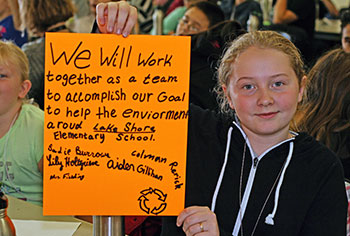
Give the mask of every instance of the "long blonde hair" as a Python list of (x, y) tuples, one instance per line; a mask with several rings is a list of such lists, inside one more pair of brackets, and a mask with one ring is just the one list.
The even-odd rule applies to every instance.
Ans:
[(16, 68), (18, 68), (22, 82), (29, 79), (29, 63), (27, 57), (23, 51), (11, 41), (0, 41), (0, 64), (9, 65), (9, 62), (10, 63), (14, 64)]
[[(25, 53), (16, 45), (11, 41), (0, 41), (0, 64), (7, 65), (12, 64), (17, 68), (20, 75), (21, 82), (26, 81), (24, 80), (29, 80), (29, 64), (28, 59)], [(27, 103), (32, 104), (37, 106), (33, 99), (28, 99), (27, 95), (22, 101), (23, 103)]]
[(229, 79), (233, 72), (233, 63), (235, 63), (237, 57), (251, 46), (262, 48), (275, 49), (285, 54), (289, 57), (291, 65), (300, 83), (302, 79), (305, 74), (304, 69), (304, 64), (299, 51), (292, 42), (287, 39), (278, 33), (273, 31), (256, 31), (248, 33), (242, 35), (232, 42), (225, 51), (220, 63), (218, 70), (218, 80), (217, 85), (215, 90), (218, 96), (218, 101), (220, 108), (223, 113), (230, 113), (233, 111), (229, 106), (228, 101), (222, 88), (223, 85), (228, 85)]

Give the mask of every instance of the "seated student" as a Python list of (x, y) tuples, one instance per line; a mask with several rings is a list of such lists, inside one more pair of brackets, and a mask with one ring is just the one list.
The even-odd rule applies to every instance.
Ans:
[(225, 48), (227, 43), (231, 41), (240, 35), (246, 32), (238, 22), (234, 21), (224, 21), (217, 24), (205, 31), (191, 36), (191, 53), (190, 76), (190, 89), (189, 100), (190, 102), (199, 106), (204, 109), (219, 110), (219, 106), (214, 89), (217, 82), (216, 77), (216, 70), (217, 62)]
[(172, 3), (171, 4), (170, 3), (167, 9), (166, 8), (165, 16), (169, 15), (170, 13), (179, 7), (184, 6), (184, 0), (171, 0), (167, 1)]
[(214, 3), (207, 1), (200, 1), (190, 6), (186, 11), (184, 15), (180, 20), (177, 26), (176, 30), (175, 35), (191, 35), (199, 33), (205, 31), (211, 27), (224, 20), (224, 15), (222, 11), (219, 6)]
[(260, 5), (260, 3), (254, 0), (246, 0), (242, 1), (236, 1), (236, 5), (233, 7), (235, 8), (233, 12), (232, 11), (231, 19), (234, 19), (241, 23), (242, 27), (249, 31), (249, 27), (253, 27), (248, 25), (250, 24), (249, 20), (249, 16), (253, 15), (257, 17), (258, 23), (256, 27), (259, 29), (262, 27), (263, 21), (262, 11)]
[(308, 84), (303, 105), (300, 109), (301, 114), (297, 116), (299, 121), (297, 125), (298, 129), (306, 132), (335, 152), (342, 161), (345, 178), (350, 179), (350, 55), (341, 49), (334, 49), (321, 57), (311, 69), (308, 75)]
[(341, 33), (342, 37), (341, 41), (343, 50), (348, 53), (350, 53), (350, 10), (345, 10), (341, 15)]
[(300, 49), (303, 56), (307, 61), (311, 60), (313, 57), (312, 41), (314, 37), (315, 19), (315, 2), (312, 0), (274, 0), (273, 23), (274, 24), (266, 28), (268, 29), (285, 32), (290, 35), (292, 42)]
[(44, 112), (37, 107), (27, 103), (26, 96), (31, 86), (29, 75), (28, 60), (24, 53), (17, 46), (10, 42), (4, 42), (0, 41), (0, 139), (0, 174), (1, 190), (6, 194), (37, 204), (42, 204), (42, 194), (43, 190), (42, 173), (43, 142), (44, 122)]
[[(214, 75), (214, 68), (218, 58), (222, 52), (225, 43), (223, 39), (224, 35), (233, 34), (240, 34), (241, 26), (235, 22), (231, 24), (224, 22), (224, 15), (220, 8), (216, 4), (206, 1), (202, 1), (190, 6), (176, 28), (176, 35), (191, 35), (191, 51), (190, 80), (190, 90), (189, 101), (206, 109), (218, 110), (218, 106), (215, 95), (213, 92), (216, 82)], [(226, 30), (222, 31), (224, 27)]]
[(23, 11), (25, 12), (24, 21), (27, 30), (39, 37), (35, 40), (27, 43), (22, 46), (22, 49), (28, 57), (30, 69), (30, 73), (29, 77), (32, 83), (32, 88), (28, 94), (30, 98), (34, 98), (36, 103), (38, 103), (41, 109), (44, 109), (44, 78), (45, 40), (45, 32), (69, 32), (65, 24), (68, 19), (74, 15), (74, 9), (71, 0), (64, 0), (60, 1), (52, 0), (47, 0), (43, 1), (37, 0), (23, 0)]
[[(214, 68), (216, 61), (223, 49), (225, 43), (223, 39), (218, 39), (222, 36), (230, 34), (240, 34), (242, 29), (240, 25), (236, 23), (229, 24), (228, 22), (221, 24), (220, 23), (224, 21), (224, 15), (219, 6), (214, 3), (207, 1), (201, 1), (189, 6), (176, 28), (176, 35), (191, 35), (192, 44), (191, 47), (190, 85), (190, 92), (189, 96), (190, 102), (194, 103), (204, 108), (216, 110), (218, 109), (216, 98), (212, 90), (215, 86), (216, 82), (214, 78)], [(227, 28), (224, 32), (220, 32), (223, 28)], [(230, 33), (228, 27), (232, 30)], [(229, 25), (233, 26), (230, 28)]]
[(313, 39), (315, 20), (315, 5), (314, 1), (294, 0), (274, 0), (275, 4), (274, 6), (273, 23), (276, 24), (284, 24), (297, 27), (303, 30), (307, 35), (309, 39)]
[(0, 14), (0, 39), (3, 40), (10, 40), (14, 41), (17, 46), (21, 46), (25, 43), (27, 42), (28, 38), (26, 31), (22, 32), (16, 29), (12, 13), (13, 8), (17, 7), (17, 5), (15, 7), (14, 4), (17, 4), (17, 1), (9, 0), (11, 1), (5, 0), (3, 0), (2, 3)]
[(251, 0), (234, 0), (236, 1), (223, 0), (220, 5), (225, 14), (225, 19), (229, 19), (238, 21), (243, 27), (243, 28), (247, 30), (248, 28), (248, 22), (250, 15), (253, 15), (257, 17), (259, 25), (256, 27), (261, 28), (262, 26), (263, 21), (262, 10), (259, 1)]
[[(347, 202), (341, 164), (337, 157), (328, 149), (306, 134), (291, 132), (289, 126), (303, 93), (305, 80), (302, 60), (296, 47), (288, 40), (276, 32), (266, 31), (257, 31), (245, 34), (233, 42), (223, 55), (219, 70), (218, 90), (223, 103), (223, 110), (229, 112), (225, 115), (203, 110), (195, 106), (190, 106), (187, 163), (186, 190), (186, 207), (178, 217), (164, 217), (162, 235), (254, 235), (284, 236), (295, 235), (345, 235), (347, 206)], [(120, 29), (126, 20), (115, 16), (110, 18), (110, 23), (116, 20), (115, 27)], [(134, 25), (127, 20), (128, 27)]]
[[(178, 24), (180, 20), (184, 15), (186, 11), (189, 7), (190, 6), (201, 0), (184, 0), (184, 5), (182, 6), (180, 6), (175, 9), (168, 15), (164, 17), (163, 22), (163, 30), (162, 34), (165, 35), (167, 35), (174, 34)], [(151, 34), (154, 35), (156, 30), (154, 26), (151, 31)]]
[(332, 18), (338, 18), (339, 14), (339, 12), (335, 5), (334, 4), (331, 0), (317, 0), (318, 2), (319, 8), (318, 17), (321, 19), (325, 17)]

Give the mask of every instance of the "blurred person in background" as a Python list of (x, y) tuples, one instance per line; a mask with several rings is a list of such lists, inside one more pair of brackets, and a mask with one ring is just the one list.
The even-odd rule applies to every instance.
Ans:
[[(163, 30), (162, 34), (165, 35), (169, 35), (174, 34), (178, 24), (181, 19), (182, 18), (189, 7), (197, 2), (202, 1), (200, 0), (184, 0), (184, 5), (176, 8), (172, 11), (166, 16), (164, 17), (163, 22)], [(155, 27), (153, 27), (151, 31), (151, 33), (153, 36), (156, 32)]]
[(306, 132), (335, 152), (342, 162), (344, 170), (344, 174), (345, 178), (350, 179), (350, 55), (340, 48), (329, 51), (321, 57), (317, 61), (308, 74), (308, 81), (305, 96), (301, 107), (297, 115), (297, 126), (298, 130)]
[(224, 20), (224, 15), (221, 9), (214, 3), (206, 1), (201, 1), (197, 3), (190, 6), (186, 11), (184, 15), (180, 20), (177, 26), (175, 34), (178, 35), (190, 35), (199, 33), (205, 31), (209, 28)]
[(44, 112), (27, 99), (27, 94), (31, 87), (31, 83), (29, 79), (29, 66), (27, 57), (19, 47), (8, 41), (0, 41), (0, 148), (0, 173), (1, 191), (8, 195), (40, 205), (42, 205), (43, 182), (42, 180), (43, 166), (44, 118)]
[(341, 41), (343, 50), (348, 53), (350, 53), (350, 9), (345, 11), (341, 14), (341, 33), (342, 37)]
[(17, 0), (13, 1), (14, 0), (0, 0), (0, 39), (5, 40), (10, 40), (14, 41), (16, 45), (20, 47), (21, 46), (25, 43), (27, 42), (28, 38), (27, 32), (25, 30), (21, 31), (16, 28), (18, 24), (17, 20), (18, 16), (13, 17), (13, 14), (17, 14), (18, 3)]
[(273, 17), (271, 26), (266, 27), (267, 29), (285, 33), (289, 36), (289, 38), (298, 48), (301, 52), (306, 62), (310, 62), (313, 58), (313, 53), (312, 43), (314, 38), (315, 20), (316, 15), (315, 4), (315, 0), (274, 0)]
[(23, 0), (23, 5), (22, 22), (27, 30), (31, 32), (31, 35), (34, 35), (38, 38), (21, 46), (28, 58), (30, 72), (29, 77), (32, 83), (32, 87), (29, 93), (29, 97), (34, 99), (41, 109), (44, 109), (44, 77), (45, 69), (44, 71), (45, 57), (45, 32), (70, 32), (66, 25), (66, 21), (74, 15), (74, 7), (71, 0), (62, 0), (58, 1), (54, 0), (47, 0), (43, 1), (39, 0)]

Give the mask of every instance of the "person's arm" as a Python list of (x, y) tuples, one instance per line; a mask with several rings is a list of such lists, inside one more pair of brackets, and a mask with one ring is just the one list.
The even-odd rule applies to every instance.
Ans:
[(292, 11), (287, 9), (287, 4), (288, 0), (277, 0), (277, 1), (274, 7), (273, 23), (276, 24), (287, 24), (297, 20), (298, 18), (298, 16)]
[(130, 34), (137, 21), (137, 11), (135, 7), (131, 6), (125, 1), (120, 1), (118, 2), (99, 3), (96, 8), (96, 17), (98, 28), (101, 33), (109, 33), (122, 34), (125, 38)]
[(15, 29), (19, 30), (23, 30), (21, 28), (21, 20), (19, 11), (19, 7), (18, 0), (8, 0), (8, 4), (11, 10), (12, 18), (13, 16), (13, 21)]
[(177, 218), (177, 222), (176, 223), (178, 227), (182, 227), (183, 231), (185, 232), (186, 236), (190, 236), (195, 235), (201, 233), (205, 233), (205, 235), (218, 236), (220, 235), (219, 230), (218, 224), (215, 213), (211, 211), (208, 207), (198, 206), (192, 206), (186, 208), (181, 212)]
[(42, 157), (38, 163), (38, 168), (41, 174), (43, 174), (43, 159)]
[(335, 17), (339, 16), (339, 12), (331, 0), (321, 0), (324, 4), (330, 14)]

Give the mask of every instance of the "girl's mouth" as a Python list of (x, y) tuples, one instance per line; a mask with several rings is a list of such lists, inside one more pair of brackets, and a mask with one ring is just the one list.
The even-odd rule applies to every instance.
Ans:
[(257, 116), (263, 119), (270, 119), (276, 116), (278, 112), (270, 112), (266, 113), (261, 113), (257, 114)]

